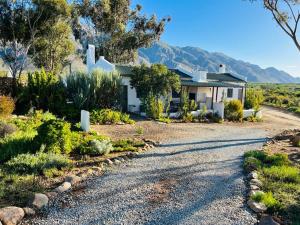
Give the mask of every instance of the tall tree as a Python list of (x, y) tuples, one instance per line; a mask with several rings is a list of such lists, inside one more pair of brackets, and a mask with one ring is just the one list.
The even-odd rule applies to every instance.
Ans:
[(69, 12), (69, 6), (66, 0), (0, 0), (0, 50), (4, 63), (9, 67), (14, 80), (15, 85), (17, 77), (20, 76), (29, 59), (29, 53), (33, 59), (36, 52), (34, 47), (34, 43), (37, 37), (41, 36), (45, 25), (53, 24), (60, 19), (61, 15), (67, 15)]
[(298, 39), (299, 32), (298, 31), (298, 27), (300, 18), (300, 14), (299, 10), (300, 8), (300, 4), (299, 0), (263, 0), (264, 6), (268, 11), (270, 11), (274, 19), (282, 30), (290, 37), (296, 46), (299, 51), (300, 51), (300, 43)]
[(95, 33), (90, 33), (90, 38), (85, 32), (85, 44), (87, 43), (86, 39), (93, 42), (96, 46), (96, 54), (105, 56), (109, 61), (117, 63), (126, 63), (135, 61), (137, 58), (137, 50), (142, 47), (147, 47), (155, 41), (159, 40), (165, 28), (165, 23), (171, 19), (169, 18), (164, 18), (158, 21), (155, 15), (148, 17), (145, 15), (141, 14), (142, 5), (136, 5), (134, 9), (131, 9), (131, 0), (81, 0), (77, 2), (77, 9), (86, 20), (85, 26), (89, 23), (93, 26)]

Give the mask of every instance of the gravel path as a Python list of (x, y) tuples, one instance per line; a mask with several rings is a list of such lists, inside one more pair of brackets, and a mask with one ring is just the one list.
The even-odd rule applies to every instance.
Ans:
[(255, 215), (246, 207), (245, 202), (246, 189), (241, 168), (243, 152), (261, 146), (265, 140), (266, 131), (255, 128), (241, 128), (226, 126), (220, 126), (220, 130), (200, 130), (188, 139), (165, 143), (160, 147), (144, 153), (137, 158), (112, 168), (103, 176), (88, 182), (86, 190), (79, 195), (70, 194), (64, 196), (65, 203), (57, 202), (54, 206), (50, 207), (47, 216), (36, 219), (30, 224), (61, 224), (85, 224), (173, 224), (210, 224), (214, 225), (223, 224), (253, 224), (257, 222)]

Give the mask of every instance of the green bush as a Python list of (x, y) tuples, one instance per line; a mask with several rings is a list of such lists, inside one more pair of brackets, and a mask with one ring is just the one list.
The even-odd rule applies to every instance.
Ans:
[(158, 121), (164, 123), (170, 124), (172, 121), (170, 118), (166, 117), (161, 117), (163, 118), (159, 118)]
[(106, 155), (110, 153), (113, 149), (112, 143), (108, 140), (103, 140), (101, 141), (97, 140), (93, 140), (88, 143), (88, 144), (89, 145), (84, 148), (81, 148), (80, 150), (80, 154), (95, 155)]
[(252, 156), (245, 158), (243, 165), (243, 166), (245, 170), (245, 171), (249, 172), (260, 169), (262, 166), (262, 162), (258, 159), (254, 157), (250, 157)]
[(21, 154), (13, 158), (4, 164), (5, 168), (9, 173), (28, 174), (42, 174), (45, 169), (50, 169), (54, 168), (61, 169), (67, 167), (71, 165), (71, 161), (67, 158), (65, 156), (52, 153), (49, 153), (39, 152), (35, 154)]
[(263, 102), (264, 100), (264, 95), (262, 90), (259, 90), (251, 88), (249, 89), (247, 89), (246, 94), (245, 101), (244, 105), (246, 109), (252, 109), (259, 110), (260, 106)]
[(153, 96), (148, 96), (146, 100), (145, 107), (146, 105), (146, 113), (148, 117), (155, 119), (159, 119), (163, 117), (164, 105), (162, 101)]
[(225, 107), (224, 114), (225, 112), (225, 118), (229, 120), (230, 121), (242, 121), (243, 117), (243, 108), (242, 103), (238, 100), (232, 100), (228, 102), (226, 102)]
[(269, 211), (273, 211), (279, 208), (280, 207), (280, 203), (274, 198), (272, 192), (262, 193), (263, 192), (258, 192), (251, 196), (251, 199), (257, 202), (261, 202), (265, 204)]
[(269, 168), (263, 168), (263, 175), (274, 180), (280, 181), (283, 182), (300, 183), (300, 171), (297, 167), (285, 166), (273, 166)]
[(252, 150), (254, 151), (249, 151), (244, 154), (244, 156), (245, 158), (252, 157), (256, 158), (262, 161), (265, 161), (268, 155), (263, 151), (257, 150)]
[(2, 138), (6, 137), (6, 136), (11, 134), (15, 132), (16, 131), (16, 127), (14, 125), (6, 123), (2, 121), (0, 121), (0, 138)]
[(129, 139), (121, 139), (113, 142), (114, 152), (129, 151), (137, 151), (139, 147), (144, 147), (145, 145), (145, 143), (141, 141), (136, 141)]
[(182, 119), (184, 120), (182, 121), (186, 123), (193, 122), (193, 118), (194, 119), (192, 114), (191, 113), (187, 113), (187, 115), (184, 115)]
[(49, 120), (45, 122), (37, 129), (38, 133), (39, 134), (35, 137), (34, 142), (36, 145), (38, 149), (43, 145), (47, 146), (45, 148), (47, 152), (60, 153), (64, 153), (66, 154), (70, 153), (73, 147), (72, 144), (72, 139), (71, 124), (62, 120), (57, 119), (55, 120)]
[(129, 115), (124, 113), (118, 112), (120, 111), (116, 111), (109, 109), (103, 109), (99, 110), (94, 110), (91, 112), (90, 119), (92, 124), (115, 124), (121, 122), (129, 124), (133, 124), (135, 123), (134, 120), (131, 120)]
[(2, 117), (6, 117), (10, 115), (11, 115), (15, 108), (15, 105), (14, 101), (11, 97), (5, 96), (0, 96), (0, 118)]
[(278, 166), (289, 165), (290, 163), (289, 158), (288, 160), (288, 156), (287, 154), (277, 153), (276, 154), (270, 155), (268, 155), (264, 161), (266, 163), (272, 166)]

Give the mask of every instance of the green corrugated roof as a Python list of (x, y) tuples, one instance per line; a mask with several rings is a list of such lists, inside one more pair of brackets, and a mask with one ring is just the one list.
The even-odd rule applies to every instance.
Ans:
[(187, 81), (181, 81), (181, 85), (183, 86), (187, 86), (202, 87), (230, 87), (243, 88), (243, 86), (227, 83), (219, 82), (203, 82)]
[(207, 73), (207, 79), (212, 80), (220, 81), (231, 82), (245, 82), (247, 81), (242, 78), (237, 76), (236, 76), (230, 73)]
[(118, 64), (114, 66), (116, 67), (115, 68), (120, 74), (121, 75), (131, 75), (132, 73), (133, 66), (129, 65), (125, 65)]

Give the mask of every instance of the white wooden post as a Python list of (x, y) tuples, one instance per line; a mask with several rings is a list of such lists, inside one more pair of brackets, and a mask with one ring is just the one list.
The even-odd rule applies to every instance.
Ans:
[(86, 132), (88, 132), (90, 129), (90, 113), (88, 111), (82, 110), (81, 111), (81, 129)]

